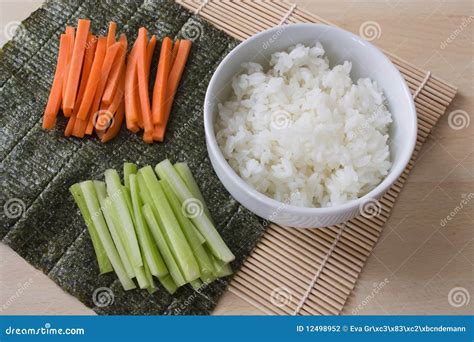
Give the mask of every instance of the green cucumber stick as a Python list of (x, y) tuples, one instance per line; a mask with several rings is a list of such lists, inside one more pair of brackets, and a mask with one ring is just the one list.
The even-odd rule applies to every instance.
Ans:
[(139, 193), (139, 188), (136, 174), (131, 174), (129, 178), (130, 182), (130, 188), (133, 210), (136, 226), (137, 235), (143, 258), (146, 262), (147, 267), (149, 267), (151, 273), (157, 277), (166, 275), (168, 271), (164, 262), (154, 242), (146, 222), (141, 211), (142, 203)]
[(127, 290), (135, 288), (135, 284), (132, 279), (128, 276), (126, 271), (111, 237), (100, 207), (97, 197), (94, 185), (92, 181), (85, 181), (80, 184), (89, 213), (93, 213), (91, 216), (93, 223), (97, 230), (98, 235), (102, 243), (115, 272), (117, 275), (124, 289)]
[(167, 276), (160, 277), (158, 278), (163, 287), (169, 292), (167, 293), (174, 294), (176, 291), (178, 286), (176, 284), (173, 279), (170, 275), (165, 275)]
[[(203, 244), (206, 242), (206, 241), (204, 237), (192, 222), (191, 221), (192, 227), (193, 231), (194, 230), (196, 236), (202, 245)], [(174, 190), (172, 193), (174, 194)]]
[[(189, 212), (189, 217), (205, 238), (211, 249), (214, 255), (226, 263), (235, 259), (235, 257), (217, 231), (213, 224), (205, 214), (203, 214), (202, 203), (191, 194), (186, 185), (174, 168), (170, 161), (166, 159), (158, 164), (155, 169), (160, 178), (167, 180), (182, 204), (185, 212)], [(197, 212), (192, 211), (191, 209), (196, 209), (197, 206)], [(201, 210), (198, 209), (201, 205)]]
[(229, 263), (225, 263), (217, 258), (215, 256), (211, 254), (210, 256), (212, 259), (214, 265), (214, 269), (215, 269), (214, 275), (219, 278), (227, 276), (232, 274), (232, 270)]
[(92, 242), (101, 275), (113, 271), (112, 266), (108, 258), (103, 245), (99, 237), (95, 226), (93, 222), (89, 211), (85, 202), (84, 196), (82, 192), (80, 184), (73, 184), (69, 189), (77, 205), (86, 224), (89, 234), (91, 238)]
[(194, 290), (199, 290), (203, 284), (203, 282), (199, 279), (198, 279), (191, 281), (190, 284)]
[[(140, 288), (145, 289), (149, 287), (149, 282), (145, 275), (143, 266), (137, 266), (131, 265), (130, 261), (132, 256), (127, 254), (127, 250), (128, 238), (123, 224), (118, 218), (119, 216), (116, 209), (109, 197), (106, 200), (106, 209), (110, 212), (113, 225), (118, 233), (119, 239), (123, 243), (123, 247), (129, 263), (132, 268), (132, 277), (136, 277)], [(127, 205), (131, 211), (130, 214), (135, 226), (135, 223), (131, 201), (129, 189), (124, 186), (122, 186), (123, 193), (125, 194)], [(109, 228), (110, 231), (110, 225)]]
[(123, 226), (127, 242), (125, 245), (126, 250), (131, 262), (132, 266), (137, 267), (143, 266), (143, 264), (133, 222), (127, 203), (126, 194), (123, 190), (120, 182), (120, 178), (116, 170), (110, 169), (105, 171), (105, 180), (106, 182), (108, 195), (112, 202), (118, 216), (118, 220)]
[(169, 204), (166, 197), (151, 166), (148, 166), (140, 169), (139, 173), (142, 174), (146, 185), (150, 193), (153, 203), (159, 214), (159, 217), (163, 223), (162, 228), (167, 242), (184, 277), (187, 282), (196, 279), (200, 277), (200, 270), (189, 245)]
[(174, 193), (167, 181), (162, 179), (159, 182), (163, 189), (170, 205), (178, 220), (186, 238), (199, 265), (200, 271), (201, 273), (212, 272), (214, 271), (213, 264), (207, 253), (204, 249), (200, 240), (196, 232), (197, 231), (190, 220), (185, 216), (183, 215), (181, 206), (179, 200)]
[(136, 164), (127, 162), (128, 163), (124, 163), (123, 167), (124, 179), (124, 183), (127, 188), (130, 189), (130, 187), (129, 176), (137, 173), (137, 169), (138, 169)]
[(135, 221), (133, 207), (131, 197), (130, 189), (123, 185), (121, 187), (125, 196), (125, 198), (128, 210), (129, 210), (132, 221), (134, 224), (135, 226)]
[(104, 182), (97, 181), (93, 181), (96, 192), (103, 214), (111, 235), (113, 241), (116, 247), (121, 260), (124, 266), (128, 276), (131, 278), (135, 277), (135, 273), (129, 259), (124, 246), (123, 237), (119, 231), (120, 227), (114, 223), (114, 214), (111, 202), (107, 196), (106, 187)]
[(151, 294), (155, 292), (157, 290), (153, 279), (153, 276), (148, 265), (144, 256), (142, 256), (144, 261), (144, 268), (145, 276), (148, 282), (148, 284), (147, 291)]
[(149, 284), (148, 279), (145, 273), (144, 266), (139, 266), (141, 267), (135, 267), (134, 270), (136, 274), (136, 278), (138, 282), (140, 289), (145, 289), (149, 288)]
[(143, 214), (153, 235), (156, 242), (165, 262), (169, 272), (177, 286), (183, 286), (186, 282), (167, 244), (158, 222), (156, 219), (151, 207), (147, 202), (142, 208)]
[(192, 194), (196, 198), (200, 200), (203, 204), (204, 211), (210, 220), (213, 221), (203, 196), (195, 180), (189, 167), (186, 163), (174, 163), (174, 167), (177, 172), (186, 185), (188, 189)]

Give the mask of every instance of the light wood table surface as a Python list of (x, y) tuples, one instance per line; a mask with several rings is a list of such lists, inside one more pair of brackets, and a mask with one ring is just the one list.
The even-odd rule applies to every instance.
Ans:
[[(423, 148), (374, 251), (363, 270), (357, 285), (342, 314), (474, 314), (474, 276), (473, 272), (474, 254), (474, 153), (474, 124), (473, 120), (474, 94), (474, 72), (473, 58), (474, 14), (472, 2), (468, 0), (451, 1), (427, 0), (406, 1), (376, 0), (369, 1), (331, 0), (312, 1), (297, 0), (298, 5), (356, 34), (364, 22), (375, 21), (380, 27), (380, 36), (373, 43), (427, 70), (458, 87), (458, 94), (446, 114), (436, 126), (432, 135)], [(0, 244), (0, 314), (94, 314), (94, 312), (66, 293), (46, 276), (28, 264), (7, 246)], [(40, 1), (10, 1), (0, 0), (0, 46), (5, 42), (5, 29), (10, 22), (24, 19), (40, 5)], [(263, 314), (259, 310), (228, 291), (221, 299), (214, 314)], [(464, 128), (455, 130), (449, 125), (448, 114), (456, 110), (469, 122)], [(443, 226), (442, 219), (455, 212), (450, 222)], [(468, 203), (458, 207), (466, 197)]]

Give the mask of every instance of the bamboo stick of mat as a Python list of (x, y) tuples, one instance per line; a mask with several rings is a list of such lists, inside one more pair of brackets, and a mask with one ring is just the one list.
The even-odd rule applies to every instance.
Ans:
[[(416, 147), (410, 162), (400, 177), (379, 201), (375, 205), (375, 211), (355, 218), (343, 224), (319, 229), (293, 229), (270, 223), (264, 236), (233, 279), (228, 289), (268, 314), (285, 315), (335, 315), (341, 312), (356, 283), (357, 279), (373, 249), (377, 241), (420, 150), (433, 128), (456, 94), (456, 88), (427, 71), (421, 69), (392, 54), (385, 52), (404, 77), (414, 98), (418, 116), (418, 134)], [(263, 30), (279, 25), (302, 22), (332, 24), (317, 16), (299, 8), (295, 5), (281, 1), (234, 1), (226, 0), (218, 1), (178, 0), (177, 2), (197, 14), (236, 39), (243, 40)]]

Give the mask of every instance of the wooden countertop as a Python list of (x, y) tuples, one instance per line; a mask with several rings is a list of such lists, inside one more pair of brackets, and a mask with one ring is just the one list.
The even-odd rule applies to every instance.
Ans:
[[(460, 306), (453, 295), (461, 292), (465, 299), (474, 294), (474, 276), (473, 272), (474, 254), (474, 200), (469, 200), (458, 209), (462, 200), (474, 196), (474, 122), (459, 130), (452, 129), (448, 123), (448, 114), (455, 110), (463, 110), (466, 119), (472, 121), (474, 102), (474, 83), (473, 46), (474, 22), (472, 3), (467, 0), (450, 1), (420, 0), (405, 2), (394, 0), (359, 1), (341, 0), (337, 1), (327, 0), (315, 1), (297, 0), (298, 5), (356, 34), (364, 22), (373, 21), (379, 24), (381, 33), (375, 44), (431, 72), (459, 88), (458, 94), (446, 114), (436, 126), (432, 135), (423, 148), (374, 251), (361, 275), (356, 287), (342, 314), (473, 314), (474, 298)], [(46, 276), (28, 264), (7, 246), (0, 244), (0, 314), (94, 314), (94, 312), (66, 293)], [(10, 22), (24, 19), (40, 5), (41, 1), (24, 2), (2, 1), (0, 5), (0, 46), (5, 42), (5, 29)], [(262, 314), (259, 310), (228, 291), (222, 298), (214, 314)], [(443, 226), (442, 219), (455, 212), (450, 222)], [(383, 287), (376, 286), (383, 281)]]

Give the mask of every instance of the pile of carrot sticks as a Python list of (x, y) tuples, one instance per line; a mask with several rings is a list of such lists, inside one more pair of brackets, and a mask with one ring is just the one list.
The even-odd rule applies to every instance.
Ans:
[(152, 94), (149, 94), (150, 70), (152, 58), (158, 39), (154, 34), (149, 40), (147, 30), (143, 27), (139, 29), (138, 35), (127, 57), (128, 44), (127, 37), (123, 34), (116, 40), (117, 25), (113, 21), (109, 24), (107, 36), (95, 36), (90, 31), (90, 20), (80, 18), (76, 29), (70, 26), (66, 27), (65, 33), (61, 34), (56, 69), (49, 97), (43, 117), (43, 129), (53, 129), (60, 109), (68, 120), (64, 135), (82, 138), (95, 132), (102, 143), (110, 141), (118, 134), (125, 118), (126, 128), (135, 133), (143, 129), (143, 142), (163, 141), (175, 94), (180, 82), (192, 44), (190, 40), (177, 40), (173, 43), (172, 38), (166, 37), (162, 41), (157, 71)]

